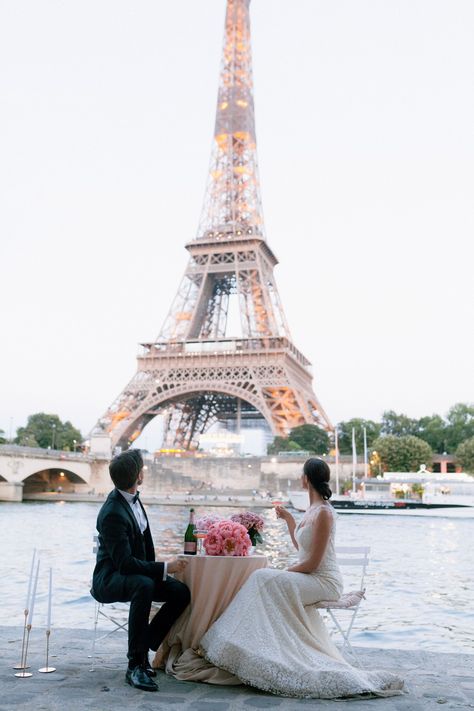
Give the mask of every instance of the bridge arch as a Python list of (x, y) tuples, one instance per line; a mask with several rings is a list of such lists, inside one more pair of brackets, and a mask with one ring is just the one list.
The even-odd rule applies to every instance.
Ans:
[(89, 486), (86, 480), (74, 472), (66, 468), (50, 467), (37, 470), (30, 474), (23, 479), (23, 494), (32, 494), (52, 492), (75, 493), (83, 492), (88, 490)]

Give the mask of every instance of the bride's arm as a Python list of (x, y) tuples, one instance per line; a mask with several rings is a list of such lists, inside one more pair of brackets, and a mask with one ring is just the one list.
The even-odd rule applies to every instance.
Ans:
[(276, 514), (278, 518), (284, 519), (287, 525), (290, 536), (295, 547), (298, 551), (299, 548), (296, 540), (294, 534), (296, 526), (296, 523), (293, 517), (284, 507), (280, 506), (276, 506)]
[(315, 520), (312, 525), (313, 531), (311, 550), (310, 554), (308, 558), (288, 568), (289, 572), (311, 573), (317, 570), (324, 556), (329, 539), (333, 522), (333, 519), (330, 511), (324, 507), (319, 511)]

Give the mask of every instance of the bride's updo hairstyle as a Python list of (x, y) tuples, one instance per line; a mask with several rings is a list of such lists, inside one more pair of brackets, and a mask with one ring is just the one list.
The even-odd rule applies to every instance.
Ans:
[(330, 480), (330, 469), (328, 465), (324, 460), (314, 457), (309, 459), (304, 463), (303, 472), (307, 477), (310, 484), (320, 495), (325, 500), (329, 500), (332, 495), (332, 491), (328, 483)]

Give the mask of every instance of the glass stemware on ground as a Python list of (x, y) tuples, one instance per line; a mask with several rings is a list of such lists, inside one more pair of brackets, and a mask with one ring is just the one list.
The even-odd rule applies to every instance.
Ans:
[(205, 554), (203, 550), (203, 540), (206, 538), (208, 531), (204, 529), (200, 529), (196, 528), (194, 530), (194, 535), (197, 539), (198, 545), (197, 555), (201, 556)]

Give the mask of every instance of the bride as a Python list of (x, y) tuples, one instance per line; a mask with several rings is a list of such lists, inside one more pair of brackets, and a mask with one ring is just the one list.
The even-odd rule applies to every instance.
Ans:
[(404, 681), (388, 671), (363, 671), (347, 663), (331, 640), (319, 613), (312, 604), (320, 601), (338, 600), (343, 588), (342, 578), (337, 564), (335, 550), (336, 513), (328, 501), (332, 492), (328, 485), (330, 474), (329, 466), (322, 459), (312, 458), (305, 462), (302, 477), (302, 486), (308, 490), (310, 505), (298, 526), (291, 514), (281, 506), (276, 508), (277, 516), (285, 521), (293, 543), (298, 552), (298, 562), (286, 570), (262, 569), (255, 571), (243, 586), (227, 609), (202, 638), (200, 646), (205, 658), (213, 664), (237, 676), (243, 682), (263, 690), (288, 697), (309, 698), (336, 698), (367, 694), (382, 696), (400, 693)]

